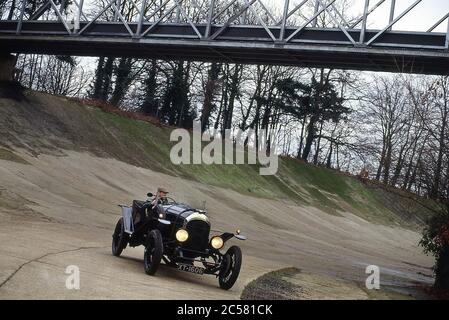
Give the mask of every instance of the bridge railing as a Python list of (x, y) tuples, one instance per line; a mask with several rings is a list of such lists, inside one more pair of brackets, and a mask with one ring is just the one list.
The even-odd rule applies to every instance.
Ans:
[[(33, 30), (23, 28), (24, 24), (43, 21), (60, 23), (64, 28), (66, 34), (72, 36), (83, 36), (95, 25), (102, 23), (122, 25), (129, 36), (135, 38), (151, 37), (157, 29), (163, 26), (182, 26), (191, 28), (192, 33), (186, 36), (205, 41), (214, 41), (232, 38), (234, 34), (232, 30), (239, 26), (239, 33), (246, 28), (257, 28), (259, 36), (253, 40), (270, 41), (277, 44), (301, 43), (321, 43), (348, 44), (354, 46), (383, 46), (445, 49), (449, 49), (449, 6), (437, 11), (438, 16), (429, 18), (429, 26), (424, 30), (415, 30), (411, 27), (401, 33), (413, 35), (445, 35), (444, 43), (407, 41), (399, 43), (394, 40), (397, 25), (406, 18), (423, 10), (423, 6), (431, 4), (433, 0), (412, 0), (404, 7), (399, 7), (395, 0), (370, 0), (356, 1), (359, 5), (359, 12), (350, 12), (345, 0), (99, 0), (19, 0), (13, 1), (5, 0), (0, 2), (0, 14), (1, 20), (15, 23), (15, 33), (19, 35)], [(373, 29), (372, 23), (379, 19), (374, 16), (380, 11), (388, 16), (387, 21)], [(321, 31), (320, 37), (314, 37), (314, 31)], [(177, 36), (169, 31), (166, 36)]]

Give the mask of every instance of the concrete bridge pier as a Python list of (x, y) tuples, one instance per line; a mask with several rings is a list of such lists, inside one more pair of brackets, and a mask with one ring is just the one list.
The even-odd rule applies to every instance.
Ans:
[(16, 68), (17, 56), (12, 54), (0, 54), (0, 81), (13, 81), (15, 77), (16, 72)]

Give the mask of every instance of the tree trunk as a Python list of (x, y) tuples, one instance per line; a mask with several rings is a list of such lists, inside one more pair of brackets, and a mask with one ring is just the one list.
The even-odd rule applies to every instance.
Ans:
[(382, 174), (382, 170), (384, 166), (384, 165), (386, 150), (385, 143), (384, 146), (383, 146), (380, 160), (375, 179), (376, 181), (380, 181), (381, 176)]
[(437, 161), (436, 168), (433, 181), (431, 192), (431, 197), (438, 198), (440, 193), (440, 186), (442, 170), (444, 150), (445, 146), (445, 139), (447, 120), (448, 113), (445, 104), (441, 125), (441, 129), (439, 135), (439, 142), (438, 140), (439, 145)]
[(410, 127), (408, 131), (407, 129), (407, 137), (405, 143), (402, 144), (400, 150), (398, 158), (391, 182), (392, 187), (393, 186), (397, 186), (400, 176), (405, 164), (405, 159), (407, 154), (411, 147), (409, 144)]
[(299, 145), (298, 149), (297, 158), (300, 159), (302, 158), (303, 142), (304, 137), (304, 133), (306, 118), (306, 116), (304, 116), (302, 120), (301, 127), (301, 131)]
[(383, 178), (383, 182), (384, 184), (388, 184), (389, 182), (391, 165), (392, 153), (392, 147), (391, 138), (388, 139), (388, 140), (386, 156), (385, 155), (384, 167)]
[(95, 74), (95, 82), (94, 80), (93, 90), (91, 94), (91, 97), (95, 99), (99, 99), (100, 98), (103, 85), (103, 79), (104, 67), (105, 57), (99, 57)]
[(447, 210), (449, 214), (449, 153), (447, 156), (448, 160), (446, 170), (446, 184), (445, 182), (446, 188), (446, 192)]
[(148, 70), (148, 75), (144, 82), (145, 86), (144, 92), (144, 99), (141, 108), (142, 112), (149, 115), (153, 116), (157, 116), (158, 106), (156, 100), (157, 73), (157, 65), (156, 60), (151, 60), (151, 67), (149, 71)]
[(249, 127), (253, 127), (254, 125), (254, 120), (252, 124), (248, 125), (247, 123), (254, 105), (254, 103), (257, 99), (256, 98), (261, 96), (262, 88), (262, 84), (264, 83), (266, 71), (266, 67), (264, 65), (261, 69), (261, 67), (259, 64), (257, 67), (257, 77), (255, 90), (252, 96), (248, 105), (248, 108), (246, 112), (243, 116), (243, 118), (240, 125), (240, 129), (245, 130)]
[(410, 191), (413, 185), (416, 181), (417, 172), (421, 162), (422, 157), (428, 136), (426, 136), (419, 150), (417, 160), (414, 167), (411, 175), (406, 190)]
[[(271, 84), (266, 95), (267, 97), (267, 102), (265, 106), (265, 109), (262, 115), (262, 120), (261, 127), (262, 129), (268, 129), (271, 120), (273, 120), (272, 127), (275, 127), (276, 125), (274, 117), (272, 118), (272, 113), (273, 109), (272, 104), (271, 102), (274, 100), (273, 96), (275, 87), (275, 83), (273, 80), (272, 86)], [(268, 130), (267, 130), (267, 134), (268, 134)]]
[[(237, 96), (239, 87), (239, 83), (242, 67), (238, 66), (240, 65), (235, 65), (235, 69), (231, 79), (230, 91), (228, 103), (228, 104), (225, 110), (224, 108), (223, 121), (223, 128), (224, 130), (229, 129), (231, 129), (234, 109), (235, 104), (235, 100)], [(224, 137), (224, 133), (223, 131), (223, 135)]]
[[(314, 99), (315, 101), (312, 106), (314, 115), (311, 116), (307, 129), (307, 135), (302, 157), (306, 162), (308, 158), (316, 135), (316, 122), (319, 120), (316, 115), (320, 106), (320, 102), (319, 102), (321, 93), (323, 87), (325, 82), (325, 77), (324, 70), (322, 67), (320, 70), (320, 75), (319, 88), (315, 94), (318, 99)], [(326, 75), (329, 76), (330, 72)]]
[(331, 163), (333, 151), (333, 144), (331, 140), (330, 145), (330, 147), (328, 156), (327, 158), (326, 167), (330, 169), (331, 167)]
[(308, 126), (307, 127), (307, 135), (303, 152), (302, 158), (305, 162), (308, 159), (311, 149), (315, 136), (316, 129), (315, 126), (316, 121), (314, 117), (312, 117), (309, 122)]
[(404, 179), (402, 183), (402, 189), (404, 190), (406, 189), (410, 179), (411, 173), (413, 168), (414, 160), (416, 153), (419, 139), (417, 138), (414, 142), (412, 151), (409, 162), (408, 163), (406, 173)]
[(397, 162), (394, 171), (393, 176), (390, 182), (392, 186), (396, 186), (403, 168), (404, 162), (403, 155), (403, 151), (402, 148)]
[(210, 116), (213, 111), (213, 104), (214, 96), (217, 84), (217, 81), (221, 67), (221, 65), (216, 63), (212, 63), (210, 67), (209, 72), (208, 78), (205, 89), (204, 98), (203, 108), (201, 118), (201, 129), (203, 133), (209, 126)]
[(120, 61), (116, 70), (115, 71), (115, 83), (114, 90), (112, 93), (111, 99), (109, 101), (110, 104), (115, 105), (119, 105), (125, 96), (126, 92), (127, 92), (132, 80), (131, 78), (131, 74), (132, 58), (120, 58)]
[(111, 81), (113, 69), (114, 58), (108, 57), (105, 63), (104, 69), (102, 74), (103, 80), (103, 84), (101, 89), (100, 96), (99, 98), (104, 101), (107, 101), (108, 99), (109, 94), (111, 85)]
[(119, 105), (123, 99), (132, 81), (131, 76), (132, 58), (120, 58), (119, 64), (115, 72), (116, 75), (115, 80), (115, 86), (111, 97), (109, 101), (111, 105)]
[(314, 164), (317, 165), (318, 165), (318, 159), (320, 151), (320, 147), (322, 131), (323, 127), (323, 122), (321, 122), (320, 125), (320, 129), (318, 137), (318, 139), (315, 151), (314, 158)]

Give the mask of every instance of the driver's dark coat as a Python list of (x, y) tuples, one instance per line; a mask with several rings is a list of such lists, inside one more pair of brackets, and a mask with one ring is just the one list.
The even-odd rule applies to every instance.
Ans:
[(167, 198), (159, 198), (157, 202), (158, 206), (154, 206), (154, 204), (155, 198), (150, 201), (146, 201), (134, 200), (133, 202), (132, 209), (132, 213), (134, 221), (134, 224), (137, 224), (143, 222), (147, 220), (149, 214), (154, 213), (154, 214), (158, 214), (157, 208), (160, 204), (161, 205), (163, 206), (168, 204), (168, 202)]

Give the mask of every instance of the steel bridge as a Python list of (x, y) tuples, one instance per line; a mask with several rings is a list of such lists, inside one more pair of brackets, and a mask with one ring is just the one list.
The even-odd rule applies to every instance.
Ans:
[[(437, 10), (439, 15), (426, 30), (398, 30), (398, 22), (419, 11), (421, 6), (430, 0), (411, 0), (408, 6), (399, 10), (395, 0), (363, 0), (361, 14), (348, 17), (343, 8), (343, 0), (69, 0), (16, 0), (13, 11), (9, 0), (2, 0), (0, 10), (0, 53), (31, 53), (88, 56), (123, 56), (175, 60), (215, 61), (248, 64), (267, 64), (361, 70), (449, 75), (449, 10)], [(375, 13), (382, 9), (389, 17), (383, 26), (374, 28), (370, 27)]]

